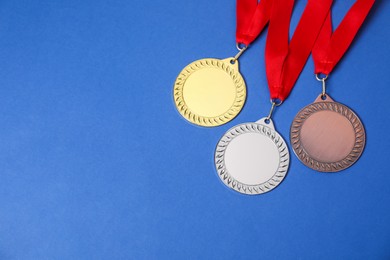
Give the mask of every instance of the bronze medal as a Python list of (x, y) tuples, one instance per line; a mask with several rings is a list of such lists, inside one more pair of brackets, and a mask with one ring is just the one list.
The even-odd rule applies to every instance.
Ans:
[(328, 95), (323, 96), (322, 93), (314, 102), (301, 110), (295, 117), (291, 127), (290, 134), (291, 143), (294, 151), (298, 158), (307, 166), (317, 171), (326, 172), (337, 172), (345, 169), (351, 166), (358, 160), (362, 153), (365, 145), (365, 132), (364, 127), (357, 115), (351, 109), (344, 105), (333, 101)]

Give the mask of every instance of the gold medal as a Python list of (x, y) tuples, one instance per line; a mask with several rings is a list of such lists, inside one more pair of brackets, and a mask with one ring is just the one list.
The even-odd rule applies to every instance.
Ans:
[(221, 59), (207, 58), (193, 62), (183, 69), (175, 81), (173, 94), (176, 107), (180, 114), (188, 121), (196, 125), (207, 127), (212, 127), (222, 125), (230, 121), (237, 116), (242, 109), (246, 99), (246, 85), (239, 71), (238, 58), (259, 35), (267, 25), (270, 19), (271, 1), (267, 4), (260, 4), (255, 1), (237, 1), (237, 9), (236, 46), (239, 52), (233, 58)]
[(246, 99), (246, 87), (245, 82), (239, 71), (239, 65), (236, 57), (222, 60), (209, 58), (196, 61), (190, 64), (181, 71), (174, 84), (174, 100), (177, 108), (180, 113), (185, 119), (194, 124), (206, 127), (218, 126), (228, 122), (237, 116), (243, 107)]

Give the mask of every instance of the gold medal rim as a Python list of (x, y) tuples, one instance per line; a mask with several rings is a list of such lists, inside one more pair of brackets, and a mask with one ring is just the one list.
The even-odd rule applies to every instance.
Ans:
[[(348, 107), (340, 103), (332, 101), (325, 101), (321, 102), (315, 102), (301, 109), (295, 117), (291, 126), (290, 133), (290, 141), (294, 151), (299, 160), (308, 167), (321, 172), (337, 172), (346, 169), (354, 164), (360, 157), (363, 152), (365, 145), (365, 129), (359, 117)], [(301, 129), (307, 118), (308, 118), (313, 114), (320, 111), (324, 111), (325, 110), (336, 112), (349, 120), (354, 129), (355, 135), (355, 144), (351, 151), (345, 158), (335, 162), (322, 162), (314, 159), (310, 155), (304, 148), (301, 143), (300, 134)]]
[[(236, 117), (242, 109), (246, 100), (246, 85), (244, 80), (239, 71), (232, 67), (230, 63), (231, 58), (223, 60), (212, 58), (207, 58), (195, 61), (188, 65), (181, 71), (174, 84), (174, 99), (176, 107), (180, 114), (188, 121), (196, 125), (207, 127), (219, 126), (227, 123)], [(230, 109), (218, 116), (214, 117), (205, 117), (197, 114), (190, 110), (183, 97), (183, 88), (188, 77), (193, 73), (203, 68), (208, 68), (206, 67), (217, 68), (223, 70), (229, 75), (234, 83), (236, 90), (236, 97)], [(238, 61), (236, 61), (237, 65), (238, 67)]]

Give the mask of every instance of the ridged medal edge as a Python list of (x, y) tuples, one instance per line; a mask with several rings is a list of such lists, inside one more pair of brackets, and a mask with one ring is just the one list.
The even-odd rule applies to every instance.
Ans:
[[(286, 176), (289, 166), (289, 162), (290, 160), (288, 148), (283, 138), (274, 130), (264, 125), (256, 123), (245, 123), (247, 124), (242, 124), (235, 127), (226, 132), (217, 145), (215, 153), (215, 164), (218, 175), (225, 185), (241, 193), (249, 195), (256, 195), (268, 192), (272, 190), (280, 184)], [(225, 153), (228, 146), (231, 141), (238, 136), (246, 133), (259, 133), (271, 139), (276, 146), (279, 152), (279, 164), (278, 168), (272, 177), (266, 182), (255, 185), (248, 185), (238, 181), (231, 176), (225, 164)]]
[[(174, 100), (179, 113), (190, 122), (201, 126), (210, 127), (222, 125), (230, 121), (238, 115), (243, 107), (246, 99), (246, 87), (245, 82), (240, 73), (237, 71), (230, 65), (222, 60), (209, 58), (210, 59), (201, 59), (190, 64), (181, 71), (174, 84)], [(183, 88), (188, 77), (193, 73), (204, 68), (217, 68), (226, 72), (230, 76), (234, 83), (236, 88), (236, 96), (233, 105), (222, 115), (215, 117), (207, 117), (201, 116), (191, 111), (185, 102), (183, 95)]]

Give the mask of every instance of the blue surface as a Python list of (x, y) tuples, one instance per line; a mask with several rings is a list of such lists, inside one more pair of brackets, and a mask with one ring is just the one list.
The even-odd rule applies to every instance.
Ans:
[[(367, 146), (361, 159), (351, 168), (336, 174), (317, 173), (303, 166), (293, 154), (289, 175), (276, 190), (261, 196), (247, 197), (229, 190), (221, 183), (214, 169), (213, 154), (215, 144), (226, 130), (239, 123), (254, 121), (268, 113), (269, 107), (264, 62), (265, 34), (241, 57), (241, 69), (248, 85), (248, 99), (242, 113), (229, 124), (214, 129), (205, 129), (191, 125), (181, 118), (175, 109), (172, 96), (173, 83), (180, 70), (191, 61), (205, 57), (224, 58), (235, 54), (235, 0), (157, 1), (94, 0), (72, 1), (51, 0), (29, 1), (3, 0), (0, 4), (0, 206), (0, 259), (390, 259), (390, 231), (389, 112), (390, 82), (389, 78), (390, 50), (389, 20), (390, 0), (378, 1), (350, 50), (329, 79), (329, 93), (336, 100), (350, 106), (361, 118), (367, 131)], [(287, 140), (292, 119), (301, 108), (314, 100), (321, 90), (320, 84), (313, 78), (313, 64), (310, 59), (290, 97), (274, 116), (277, 129)], [(335, 1), (334, 18), (337, 24), (353, 1)], [(298, 1), (292, 25), (294, 27), (306, 1)]]

